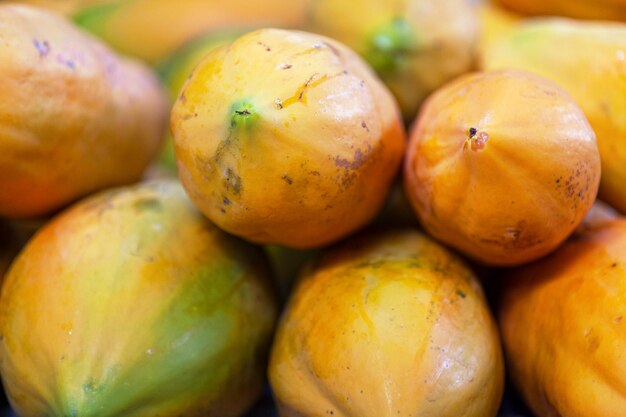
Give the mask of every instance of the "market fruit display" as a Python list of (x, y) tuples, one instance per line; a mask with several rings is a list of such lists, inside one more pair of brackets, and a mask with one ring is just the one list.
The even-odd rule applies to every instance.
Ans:
[(241, 0), (235, 1), (211, 0), (111, 0), (103, 4), (84, 8), (74, 15), (74, 22), (104, 40), (122, 53), (138, 57), (150, 63), (157, 63), (186, 43), (208, 31), (215, 31), (229, 28), (262, 27), (294, 27), (302, 24), (308, 0)]
[(269, 286), (266, 261), (259, 249), (226, 234), (207, 221), (189, 201), (180, 185), (173, 181), (147, 183), (100, 193), (71, 207), (42, 228), (19, 255), (5, 279), (0, 300), (0, 369), (10, 403), (19, 417), (62, 416), (110, 417), (240, 416), (261, 393), (265, 359), (277, 313), (273, 293)]
[(158, 151), (166, 122), (166, 99), (155, 75), (142, 65), (115, 55), (105, 46), (74, 27), (62, 17), (33, 7), (11, 4), (0, 4), (0, 96), (0, 216), (12, 218), (39, 216), (56, 210), (85, 195), (108, 187), (135, 182)]
[(583, 110), (596, 134), (602, 162), (602, 174), (599, 197), (626, 214), (626, 125), (626, 28), (626, 24), (603, 22), (582, 22), (564, 19), (537, 19), (521, 25), (485, 50), (481, 62), (484, 69), (518, 68), (534, 72), (554, 81), (569, 92)]
[(544, 260), (518, 269), (506, 276), (499, 309), (499, 319), (508, 365), (507, 371), (536, 417), (615, 417), (622, 416), (626, 407), (626, 397), (622, 394), (626, 385), (626, 364), (622, 358), (626, 347), (626, 336), (624, 319), (626, 302), (626, 221), (622, 219), (604, 223), (569, 241), (553, 254)]
[(256, 243), (277, 244), (297, 248), (311, 248), (338, 240), (371, 221), (382, 206), (403, 155), (405, 135), (400, 115), (393, 97), (359, 57), (343, 45), (328, 38), (303, 32), (268, 29), (248, 33), (230, 44), (211, 51), (197, 67), (183, 88), (173, 109), (171, 119), (179, 176), (192, 200), (209, 219), (222, 229)]
[(582, 19), (603, 20), (617, 20), (626, 21), (626, 0), (497, 0), (503, 5), (517, 12), (532, 15), (565, 16)]
[(581, 110), (566, 92), (552, 82), (531, 73), (515, 70), (501, 70), (464, 76), (437, 91), (424, 106), (412, 131), (405, 162), (405, 190), (422, 224), (432, 236), (481, 262), (491, 265), (515, 265), (534, 260), (549, 253), (562, 243), (580, 222), (595, 200), (600, 176), (600, 162), (594, 133)]
[(503, 388), (503, 363), (497, 330), (476, 277), (460, 259), (424, 235), (414, 231), (388, 231), (354, 239), (330, 251), (305, 271), (281, 319), (272, 350), (269, 369), (269, 379), (282, 417), (312, 417), (317, 416), (354, 417), (431, 416), (445, 417), (496, 416)]
[(466, 0), (391, 0), (387, 1), (369, 0), (313, 0), (309, 8), (306, 23), (307, 30), (331, 37), (347, 45), (361, 55), (376, 71), (398, 100), (405, 119), (412, 120), (425, 97), (446, 82), (472, 68), (480, 29), (475, 11)]

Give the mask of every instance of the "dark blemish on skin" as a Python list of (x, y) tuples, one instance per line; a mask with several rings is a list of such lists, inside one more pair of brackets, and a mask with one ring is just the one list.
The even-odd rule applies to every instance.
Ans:
[(276, 99), (274, 102), (276, 108), (279, 110), (283, 108), (282, 101), (280, 99)]
[(184, 104), (186, 103), (186, 96), (184, 91), (182, 91), (179, 97), (179, 101)]
[(617, 267), (617, 263), (615, 261), (613, 264), (612, 262), (611, 268), (616, 268)]
[(370, 132), (370, 131), (366, 123), (364, 122), (366, 121), (361, 121), (361, 127), (365, 129), (369, 132)]
[(34, 38), (33, 43), (35, 47), (38, 51), (39, 52), (39, 56), (42, 58), (47, 56), (50, 50), (50, 46), (48, 42), (49, 41), (38, 41), (40, 40)]
[(284, 175), (280, 178), (282, 179), (290, 185), (293, 183), (292, 177), (291, 179), (288, 175)]
[(620, 323), (622, 321), (623, 317), (622, 315), (618, 315), (620, 316), (616, 316), (613, 321), (616, 323)]
[(356, 169), (362, 165), (365, 161), (365, 156), (360, 149), (356, 149), (354, 156), (354, 160), (351, 162), (346, 159), (340, 158), (338, 155), (335, 159), (335, 165), (338, 167)]
[(562, 177), (560, 177), (556, 179), (555, 182), (556, 184), (560, 184)]
[(241, 194), (242, 186), (241, 179), (231, 168), (227, 168), (225, 175), (225, 185), (227, 189), (231, 189), (237, 195)]
[(266, 51), (269, 52), (271, 51), (271, 47), (264, 43), (259, 41), (258, 43), (257, 41), (257, 44), (265, 48)]
[(158, 211), (162, 210), (162, 206), (160, 201), (156, 198), (150, 197), (145, 197), (147, 198), (142, 198), (136, 201), (133, 205), (134, 208), (140, 211), (149, 210), (154, 211)]
[(231, 203), (231, 202), (228, 198), (224, 197), (223, 200), (223, 204), (228, 205), (232, 204)]
[(314, 176), (319, 176), (321, 175), (319, 171), (311, 171), (310, 174)]
[(235, 113), (238, 115), (249, 115), (251, 114), (249, 110), (247, 109), (243, 109), (245, 110), (235, 110)]
[(477, 129), (473, 127), (472, 126), (469, 130), (469, 138), (472, 139), (474, 138), (477, 132)]
[(466, 293), (461, 290), (457, 290), (457, 295), (458, 295), (462, 298), (466, 298)]
[(224, 208), (220, 208), (221, 213), (225, 214), (226, 212)]

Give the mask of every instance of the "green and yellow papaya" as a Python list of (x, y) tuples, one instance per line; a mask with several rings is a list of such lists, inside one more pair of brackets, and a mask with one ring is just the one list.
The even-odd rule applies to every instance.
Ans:
[(142, 184), (101, 193), (72, 207), (55, 218), (40, 230), (16, 259), (3, 285), (0, 301), (0, 371), (11, 404), (19, 417), (117, 417), (238, 416), (251, 405), (261, 391), (266, 356), (277, 311), (273, 294), (268, 285), (266, 260), (258, 249), (224, 233), (209, 222), (196, 210), (177, 183), (164, 181)]

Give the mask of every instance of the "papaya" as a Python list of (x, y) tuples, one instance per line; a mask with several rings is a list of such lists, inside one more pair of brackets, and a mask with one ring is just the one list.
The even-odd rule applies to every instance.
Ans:
[(626, 120), (626, 61), (626, 23), (596, 23), (559, 19), (536, 19), (521, 25), (485, 50), (481, 64), (484, 69), (517, 68), (534, 72), (554, 81), (567, 91), (576, 101), (584, 112), (596, 134), (602, 163), (602, 174), (599, 193), (599, 197), (621, 212), (626, 213)]
[[(169, 93), (170, 103), (174, 103), (187, 78), (188, 78), (195, 67), (204, 57), (209, 52), (217, 47), (231, 42), (239, 36), (243, 34), (243, 30), (223, 30), (225, 31), (212, 32), (206, 33), (184, 45), (166, 58), (156, 66), (157, 71), (163, 84)], [(160, 156), (161, 165), (171, 171), (176, 171), (173, 140), (168, 129)]]
[(476, 277), (460, 258), (417, 231), (388, 230), (356, 238), (330, 250), (316, 263), (310, 264), (304, 273), (282, 316), (272, 348), (269, 369), (269, 378), (281, 417), (310, 417), (331, 415), (335, 417), (387, 417), (410, 416), (465, 417), (495, 417), (503, 391), (503, 360), (496, 326)]
[(215, 31), (240, 27), (299, 27), (303, 20), (308, 0), (241, 0), (234, 2), (219, 0), (113, 0), (103, 4), (84, 8), (73, 16), (75, 23), (104, 40), (121, 53), (137, 57), (153, 64), (163, 59), (185, 43), (208, 31)]
[(626, 0), (498, 0), (501, 4), (514, 11), (529, 15), (563, 16), (581, 19), (604, 20), (613, 20), (626, 21)]
[(626, 347), (625, 315), (626, 281), (626, 220), (622, 218), (599, 224), (570, 240), (549, 257), (535, 263), (513, 270), (504, 278), (498, 315), (507, 361), (507, 372), (536, 417), (621, 417), (626, 409), (626, 364), (622, 358)]
[(370, 64), (393, 93), (398, 101), (405, 120), (411, 121), (425, 97), (446, 82), (473, 68), (479, 33), (479, 25), (477, 16), (472, 6), (465, 0), (316, 0), (311, 2), (305, 28), (310, 31), (336, 39), (356, 51)]
[(2, 4), (0, 8), (0, 38), (5, 39), (0, 44), (0, 169), (0, 217), (21, 218), (41, 216), (54, 211), (85, 195), (108, 187), (136, 182), (158, 151), (166, 124), (166, 97), (154, 73), (143, 65), (117, 56), (102, 44), (78, 29), (62, 17), (43, 10), (24, 5)]
[(494, 266), (509, 266), (529, 262), (548, 254), (564, 241), (582, 220), (596, 198), (600, 176), (600, 160), (595, 135), (581, 109), (567, 93), (554, 83), (535, 74), (517, 70), (499, 70), (463, 76), (434, 93), (425, 104), (412, 130), (405, 163), (405, 186), (408, 197), (424, 228), (434, 237), (482, 263)]
[(325, 37), (303, 32), (274, 29), (264, 29), (245, 34), (230, 44), (211, 51), (196, 68), (182, 90), (173, 108), (171, 118), (179, 177), (192, 200), (208, 218), (225, 231), (259, 244), (277, 244), (299, 249), (318, 247), (340, 239), (371, 221), (382, 206), (393, 179), (400, 165), (405, 145), (405, 134), (398, 108), (391, 94), (361, 59), (344, 45)]
[(260, 250), (221, 231), (202, 216), (188, 199), (177, 181), (160, 181), (113, 189), (90, 197), (62, 212), (38, 231), (15, 261), (3, 284), (0, 301), (0, 373), (11, 405), (19, 417), (115, 417), (240, 416), (255, 400), (262, 390), (266, 357), (277, 312), (273, 293), (268, 280), (267, 261)]

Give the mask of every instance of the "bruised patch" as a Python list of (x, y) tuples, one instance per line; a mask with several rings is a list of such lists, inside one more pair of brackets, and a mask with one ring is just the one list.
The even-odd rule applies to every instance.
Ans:
[(33, 39), (33, 45), (34, 45), (38, 52), (40, 57), (43, 58), (47, 56), (50, 51), (50, 46), (48, 42), (49, 41), (41, 41), (37, 39)]

